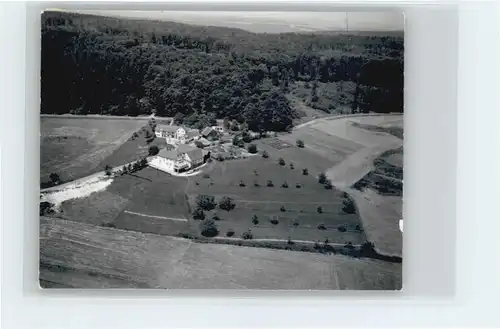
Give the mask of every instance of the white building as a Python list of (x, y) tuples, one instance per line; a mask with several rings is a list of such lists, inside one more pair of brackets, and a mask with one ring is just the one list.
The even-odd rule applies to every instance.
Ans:
[(181, 144), (174, 150), (169, 150), (163, 149), (155, 156), (150, 160), (149, 165), (155, 168), (169, 173), (185, 171), (195, 168), (203, 164), (204, 160), (203, 150), (189, 145)]
[(155, 129), (155, 135), (160, 138), (164, 138), (168, 144), (174, 145), (185, 144), (197, 139), (200, 135), (199, 131), (195, 129), (187, 129), (183, 127), (179, 126), (171, 125), (157, 125)]

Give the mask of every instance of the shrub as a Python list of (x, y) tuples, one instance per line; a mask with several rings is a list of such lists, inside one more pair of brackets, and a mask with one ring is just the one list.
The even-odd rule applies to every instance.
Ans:
[(279, 158), (278, 162), (280, 164), (278, 165), (284, 166), (286, 164), (283, 158)]
[(251, 231), (249, 230), (245, 231), (242, 235), (242, 237), (244, 240), (248, 240), (253, 239), (253, 235)]
[(304, 175), (308, 175), (308, 170), (309, 169), (305, 168), (303, 169), (302, 170), (302, 174)]
[(283, 206), (281, 206), (280, 209), (281, 212), (285, 212), (286, 210), (287, 209)]
[(125, 164), (122, 168), (122, 174), (126, 174), (128, 171), (127, 165), (126, 167)]
[(356, 224), (355, 229), (356, 231), (361, 232), (362, 230), (361, 226), (358, 224)]
[(133, 139), (137, 138), (138, 136), (137, 132), (134, 132), (132, 136)]
[(272, 181), (270, 180), (268, 180), (266, 185), (269, 187), (273, 187), (274, 186)]
[(40, 202), (39, 207), (39, 215), (42, 216), (52, 214), (55, 212), (53, 208), (55, 206), (52, 203), (44, 201), (45, 202)]
[(287, 242), (288, 245), (293, 245), (294, 243), (291, 239), (291, 237), (288, 237)]
[(211, 218), (200, 223), (200, 226), (201, 234), (206, 237), (212, 237), (217, 236), (219, 232), (217, 226), (213, 220)]
[(113, 169), (108, 165), (106, 165), (105, 168), (105, 173), (108, 177), (109, 176), (112, 174), (111, 170)]
[(219, 221), (220, 219), (220, 217), (216, 214), (214, 214), (212, 218), (214, 221)]
[(254, 181), (254, 187), (260, 187), (259, 183), (256, 181)]
[(196, 208), (193, 213), (193, 219), (198, 220), (204, 220), (205, 218), (205, 216), (204, 211), (200, 208)]
[(275, 218), (274, 218), (270, 220), (270, 223), (274, 225), (277, 225), (279, 222), (279, 220)]
[(56, 173), (51, 173), (49, 177), (52, 182), (57, 184), (58, 183), (60, 182), (60, 178), (58, 174)]
[(245, 187), (246, 186), (244, 182), (242, 181), (244, 180), (240, 180), (239, 186), (241, 187)]
[(317, 208), (317, 212), (321, 214), (322, 212), (323, 214), (323, 210), (321, 206), (318, 206)]
[(259, 222), (257, 215), (254, 214), (252, 217), (252, 223), (255, 225), (257, 225)]
[(201, 210), (209, 211), (215, 208), (216, 204), (215, 202), (215, 198), (213, 196), (205, 195), (198, 195), (196, 198), (196, 202), (199, 208), (203, 209)]
[(322, 172), (322, 173), (319, 174), (318, 178), (318, 182), (321, 184), (325, 184), (327, 180), (326, 174)]
[(353, 242), (347, 242), (344, 246), (344, 248), (351, 250), (355, 248), (354, 247), (352, 243)]
[(233, 202), (232, 198), (228, 197), (225, 196), (224, 198), (223, 196), (219, 202), (219, 208), (226, 211), (230, 211), (235, 208), (235, 204)]
[(257, 151), (257, 146), (254, 144), (249, 144), (247, 150), (248, 148), (248, 152), (253, 154), (257, 153), (258, 149)]
[(354, 214), (356, 211), (354, 203), (350, 198), (347, 198), (343, 200), (343, 207), (342, 209), (345, 213), (350, 214)]
[(234, 236), (235, 232), (235, 231), (231, 229), (227, 231), (226, 236), (228, 237), (230, 237)]
[(116, 228), (116, 225), (112, 223), (104, 223), (100, 226), (104, 227), (111, 228)]
[(290, 169), (293, 170), (294, 168), (294, 167), (293, 163), (290, 163)]
[(148, 164), (147, 160), (146, 158), (142, 158), (140, 161), (140, 164), (141, 168), (145, 168)]
[(132, 164), (128, 164), (128, 172), (132, 172), (133, 171), (133, 167)]
[(296, 142), (296, 146), (300, 148), (304, 148), (304, 142), (301, 140), (297, 140)]
[(258, 176), (258, 174), (257, 170), (254, 170), (254, 175), (257, 176)]
[(339, 226), (338, 229), (338, 231), (342, 232), (346, 232), (346, 227), (344, 226)]
[(208, 173), (204, 173), (206, 174), (203, 174), (203, 178), (207, 178), (206, 179), (210, 178), (210, 175)]
[(299, 226), (299, 223), (296, 221), (294, 221), (292, 225), (295, 227)]
[(268, 152), (267, 151), (263, 151), (262, 156), (264, 158), (268, 158), (269, 156)]
[(331, 180), (327, 179), (325, 183), (324, 184), (325, 189), (328, 189), (329, 190), (333, 188), (333, 184), (332, 184)]
[(301, 188), (302, 187), (300, 183), (296, 183), (296, 188)]
[(288, 188), (288, 184), (286, 181), (280, 186), (283, 188)]
[(319, 224), (318, 227), (319, 230), (326, 230), (326, 226), (323, 224)]

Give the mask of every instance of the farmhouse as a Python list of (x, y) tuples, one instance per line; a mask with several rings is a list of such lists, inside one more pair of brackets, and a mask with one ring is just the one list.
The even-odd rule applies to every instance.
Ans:
[(213, 139), (217, 137), (219, 133), (211, 127), (205, 127), (201, 132), (201, 134), (204, 138), (209, 139)]
[(161, 138), (165, 138), (166, 142), (169, 144), (177, 145), (186, 143), (187, 138), (186, 131), (183, 127), (172, 125), (157, 125), (155, 131), (155, 136)]
[(222, 134), (224, 132), (224, 128), (221, 126), (212, 126), (211, 128), (217, 132), (217, 133)]
[(163, 149), (154, 157), (150, 161), (149, 165), (160, 170), (171, 173), (172, 172), (182, 172), (200, 166), (204, 161), (203, 151), (200, 149), (189, 145), (181, 144), (174, 150), (169, 150)]

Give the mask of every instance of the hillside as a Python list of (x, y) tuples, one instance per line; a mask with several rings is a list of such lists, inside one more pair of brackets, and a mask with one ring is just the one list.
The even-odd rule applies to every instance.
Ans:
[(232, 28), (195, 26), (171, 22), (114, 18), (59, 12), (44, 12), (42, 20), (42, 100), (41, 113), (66, 114), (134, 115), (155, 113), (161, 116), (174, 116), (192, 126), (225, 117), (247, 123), (252, 130), (273, 130), (280, 131), (289, 129), (299, 114), (289, 100), (291, 94), (300, 98), (310, 106), (325, 112), (402, 112), (403, 108), (403, 39), (395, 36), (368, 35), (364, 33), (345, 35), (336, 33), (306, 34), (293, 33), (273, 34), (259, 34)]

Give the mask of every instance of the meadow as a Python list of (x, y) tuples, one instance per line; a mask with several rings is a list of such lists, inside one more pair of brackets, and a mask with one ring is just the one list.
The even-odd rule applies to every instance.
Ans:
[(119, 148), (131, 137), (134, 132), (138, 131), (148, 123), (146, 119), (129, 120), (125, 119), (71, 118), (65, 117), (41, 117), (40, 155), (40, 182), (48, 182), (50, 173), (57, 173), (62, 181), (70, 181), (104, 169), (99, 167), (103, 161)]
[(107, 165), (113, 167), (118, 166), (135, 161), (148, 155), (149, 147), (153, 145), (163, 148), (167, 144), (161, 139), (150, 140), (154, 133), (148, 123), (149, 117), (127, 118), (79, 117), (49, 116), (41, 116), (40, 161), (40, 181), (46, 185), (50, 180), (50, 173), (56, 173), (63, 182), (71, 181), (104, 170)]
[(108, 228), (62, 220), (42, 217), (40, 229), (40, 282), (42, 287), (77, 288), (137, 288), (240, 289), (344, 289), (353, 290), (358, 289), (381, 290), (401, 289), (401, 264), (354, 258), (338, 255), (324, 255), (290, 251), (252, 248), (218, 244), (200, 244), (184, 239)]

